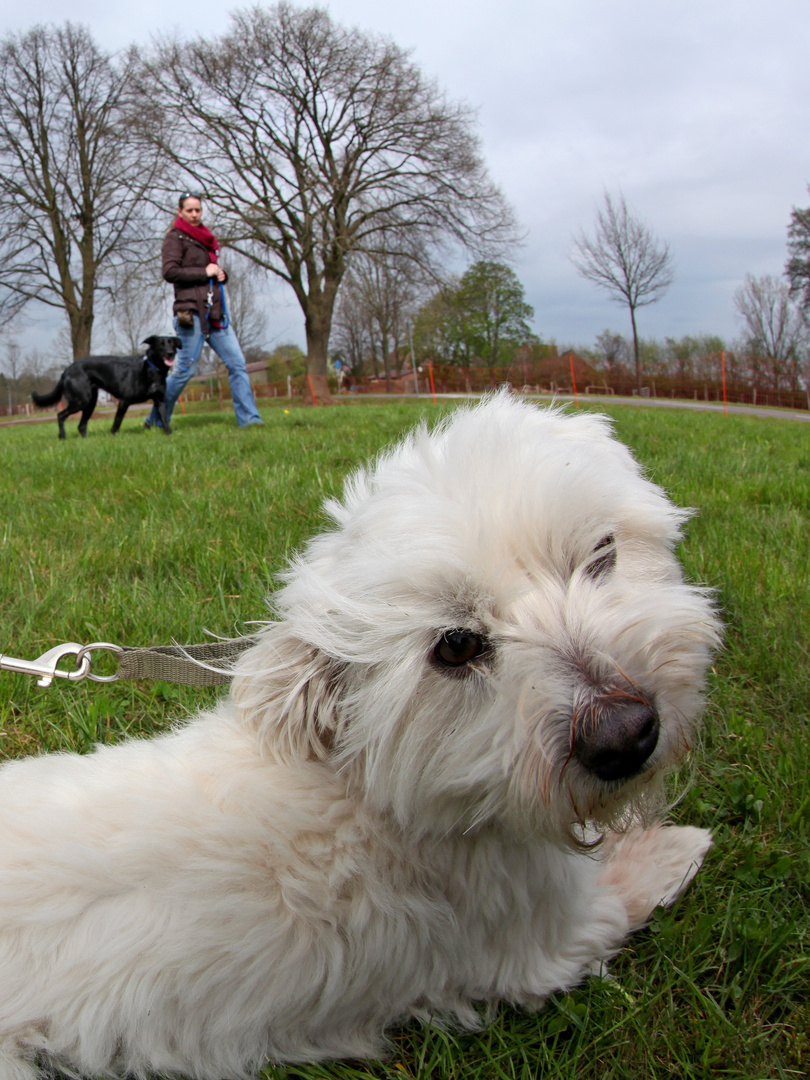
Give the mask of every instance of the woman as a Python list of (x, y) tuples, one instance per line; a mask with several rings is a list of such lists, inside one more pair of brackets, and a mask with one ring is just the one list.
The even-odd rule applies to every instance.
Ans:
[[(179, 198), (177, 218), (164, 239), (162, 250), (162, 277), (174, 286), (175, 331), (182, 343), (171, 375), (166, 383), (166, 413), (170, 420), (175, 403), (195, 371), (201, 350), (203, 337), (224, 363), (228, 372), (237, 424), (243, 426), (262, 423), (252, 392), (244, 358), (236, 336), (228, 321), (223, 302), (222, 285), (228, 277), (218, 262), (218, 244), (213, 234), (201, 223), (202, 209), (200, 195), (185, 191)], [(147, 427), (162, 426), (154, 408), (146, 422)]]

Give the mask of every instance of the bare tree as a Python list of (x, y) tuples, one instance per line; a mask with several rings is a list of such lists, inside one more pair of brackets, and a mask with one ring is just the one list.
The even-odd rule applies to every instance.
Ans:
[[(145, 338), (150, 334), (171, 332), (172, 312), (172, 292), (162, 279), (159, 256), (155, 253), (149, 260), (138, 264), (117, 265), (109, 276), (110, 290), (104, 306), (107, 330), (107, 347), (113, 351), (134, 354), (140, 351)], [(232, 254), (228, 261), (227, 309), (230, 319), (237, 331), (241, 347), (246, 354), (264, 350), (267, 346), (267, 327), (266, 306), (269, 301), (265, 290), (266, 276), (254, 262)], [(214, 371), (220, 364), (219, 358), (206, 348), (201, 363), (201, 373), (206, 370), (206, 363)]]
[(13, 411), (14, 397), (18, 396), (18, 381), (22, 371), (22, 358), (19, 343), (15, 340), (6, 339), (2, 350), (3, 370), (7, 378), (8, 414)]
[(597, 336), (595, 341), (597, 355), (607, 374), (607, 378), (612, 378), (620, 365), (623, 365), (628, 357), (628, 344), (623, 335), (606, 329)]
[(214, 41), (168, 42), (159, 47), (147, 67), (148, 96), (155, 104), (158, 141), (164, 153), (216, 207), (224, 241), (291, 285), (304, 315), (309, 371), (319, 395), (328, 400), (326, 372), (327, 349), (336, 296), (352, 252), (386, 255), (395, 249), (417, 259), (443, 241), (496, 250), (515, 238), (514, 222), (502, 195), (488, 177), (468, 106), (451, 104), (394, 43), (336, 24), (323, 8), (295, 8), (283, 2), (269, 9), (256, 7), (234, 14), (231, 33)]
[(337, 320), (341, 330), (339, 339), (345, 345), (355, 348), (359, 328), (363, 325), (372, 361), (376, 360), (377, 349), (382, 360), (387, 389), (390, 384), (392, 355), (399, 359), (406, 336), (408, 323), (414, 316), (425, 287), (425, 280), (411, 260), (401, 255), (392, 254), (386, 257), (363, 255), (355, 256), (345, 282), (349, 287), (346, 304), (338, 301)]
[(656, 238), (648, 226), (630, 212), (622, 194), (615, 201), (606, 191), (602, 206), (597, 212), (595, 233), (591, 237), (582, 232), (575, 240), (575, 253), (572, 260), (579, 274), (607, 293), (611, 299), (628, 306), (632, 325), (634, 358), (637, 388), (641, 388), (642, 376), (636, 318), (636, 310), (659, 300), (671, 285), (674, 273), (669, 246)]
[(107, 272), (127, 257), (138, 257), (148, 242), (144, 236), (145, 194), (154, 186), (156, 157), (153, 149), (134, 149), (128, 115), (132, 59), (115, 60), (100, 51), (84, 28), (68, 24), (63, 27), (37, 27), (21, 35), (9, 34), (0, 43), (0, 290), (7, 317), (33, 300), (64, 310), (67, 317), (74, 358), (89, 354), (97, 293)]
[(115, 267), (109, 275), (110, 289), (105, 306), (107, 335), (107, 349), (127, 355), (134, 355), (141, 351), (145, 338), (151, 334), (167, 332), (166, 327), (171, 325), (172, 311), (169, 295), (160, 277), (159, 264), (155, 258), (148, 263), (139, 265), (123, 264)]
[(229, 317), (237, 333), (242, 350), (247, 354), (267, 349), (268, 345), (267, 308), (270, 302), (267, 290), (267, 275), (252, 260), (229, 253), (228, 262), (227, 306)]
[(59, 366), (53, 364), (52, 357), (43, 355), (39, 350), (33, 350), (23, 355), (18, 342), (5, 336), (0, 343), (0, 368), (4, 373), (4, 400), (0, 400), (0, 410), (11, 412), (15, 401), (22, 402), (29, 400), (31, 391), (51, 389), (58, 376)]
[(349, 272), (344, 278), (337, 298), (330, 341), (330, 348), (334, 356), (338, 357), (353, 374), (362, 375), (367, 373), (367, 366), (370, 361), (375, 377), (378, 373), (377, 358), (373, 322), (364, 304), (361, 286)]
[(795, 391), (799, 387), (799, 377), (806, 362), (810, 333), (801, 313), (791, 299), (789, 285), (769, 275), (756, 278), (749, 274), (734, 295), (734, 305), (743, 323), (744, 347), (750, 357), (753, 376), (773, 389), (787, 388)]

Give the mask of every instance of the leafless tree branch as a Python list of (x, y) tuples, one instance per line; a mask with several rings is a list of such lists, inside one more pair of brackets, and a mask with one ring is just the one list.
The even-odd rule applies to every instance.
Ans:
[(130, 119), (132, 57), (113, 59), (99, 50), (85, 29), (68, 23), (61, 27), (37, 27), (23, 34), (8, 34), (0, 43), (0, 293), (4, 294), (8, 318), (34, 299), (66, 312), (74, 357), (88, 354), (90, 347), (97, 292), (108, 286), (111, 271), (127, 259), (139, 258), (148, 244), (145, 195), (154, 184), (158, 159), (153, 148), (134, 144)]
[(785, 388), (795, 390), (799, 388), (799, 376), (806, 367), (810, 333), (801, 312), (792, 301), (788, 284), (769, 275), (756, 278), (748, 274), (745, 281), (734, 293), (734, 305), (742, 321), (744, 337), (743, 346), (749, 356), (754, 376), (762, 380), (773, 389)]
[(325, 10), (280, 4), (270, 9), (256, 7), (235, 13), (231, 33), (215, 42), (161, 42), (147, 64), (143, 75), (154, 109), (146, 119), (161, 150), (181, 174), (203, 190), (215, 210), (223, 241), (292, 286), (305, 317), (310, 373), (325, 376), (327, 346), (336, 295), (351, 256), (358, 253), (404, 257), (422, 263), (444, 245), (456, 243), (475, 251), (497, 251), (517, 239), (513, 217), (502, 195), (487, 174), (470, 110), (451, 103), (395, 43), (335, 24)]

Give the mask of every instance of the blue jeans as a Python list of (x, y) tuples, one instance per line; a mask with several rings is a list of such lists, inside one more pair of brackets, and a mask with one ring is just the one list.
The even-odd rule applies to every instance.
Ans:
[[(226, 366), (228, 372), (237, 424), (243, 426), (262, 422), (255, 403), (244, 358), (235, 333), (230, 327), (212, 330), (208, 339), (210, 345)], [(199, 316), (195, 312), (192, 329), (179, 327), (175, 318), (174, 330), (182, 343), (166, 385), (166, 413), (170, 420), (175, 405), (185, 387), (194, 374), (201, 353)], [(146, 422), (148, 426), (162, 426), (156, 409), (154, 406)]]

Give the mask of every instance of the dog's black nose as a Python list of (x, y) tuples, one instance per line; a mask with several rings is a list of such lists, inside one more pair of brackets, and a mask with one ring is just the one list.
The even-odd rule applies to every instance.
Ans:
[(640, 771), (655, 749), (659, 735), (659, 720), (653, 708), (647, 702), (633, 701), (603, 703), (593, 709), (590, 720), (580, 725), (576, 733), (573, 752), (582, 765), (601, 780), (612, 781), (628, 779)]

